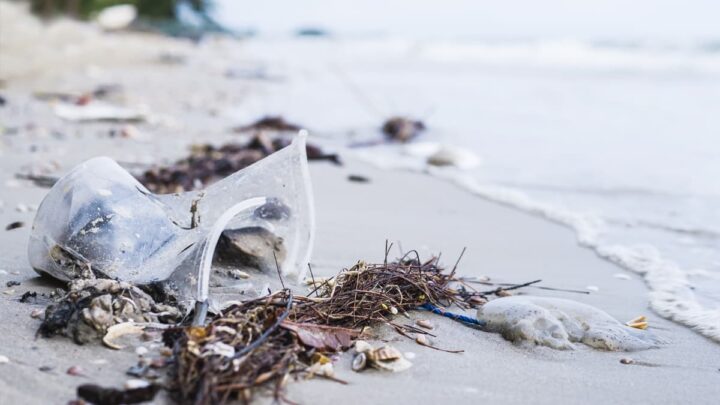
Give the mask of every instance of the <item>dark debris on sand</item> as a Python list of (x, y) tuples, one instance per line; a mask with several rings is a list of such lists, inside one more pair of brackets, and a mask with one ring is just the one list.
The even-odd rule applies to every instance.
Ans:
[[(292, 140), (282, 137), (271, 137), (263, 133), (257, 133), (246, 143), (230, 143), (217, 147), (207, 144), (197, 145), (192, 148), (190, 155), (167, 167), (155, 167), (150, 169), (138, 176), (138, 180), (150, 190), (155, 193), (172, 193), (199, 189), (234, 173), (289, 145)], [(307, 145), (307, 152), (308, 160), (324, 160), (340, 164), (339, 155), (326, 153), (317, 146)]]
[(382, 132), (389, 141), (405, 143), (413, 139), (426, 129), (425, 124), (421, 121), (404, 117), (396, 116), (397, 117), (392, 117), (385, 121), (382, 127)]

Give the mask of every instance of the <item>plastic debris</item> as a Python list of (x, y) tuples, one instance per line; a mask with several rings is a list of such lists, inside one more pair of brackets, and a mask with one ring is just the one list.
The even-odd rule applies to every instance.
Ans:
[[(62, 280), (108, 278), (144, 285), (165, 280), (184, 305), (194, 300), (203, 302), (209, 299), (211, 268), (217, 246), (225, 229), (239, 229), (247, 234), (247, 229), (262, 229), (262, 235), (274, 234), (276, 246), (271, 268), (275, 269), (275, 261), (285, 276), (304, 276), (313, 244), (314, 228), (313, 203), (305, 149), (306, 133), (300, 133), (291, 145), (201, 191), (167, 195), (154, 195), (115, 162), (107, 158), (94, 158), (78, 166), (59, 180), (48, 193), (39, 208), (33, 226), (28, 251), (30, 263), (35, 270)], [(265, 211), (282, 206), (283, 215), (263, 215)], [(281, 241), (284, 253), (278, 254), (277, 244)], [(265, 265), (269, 259), (266, 254), (262, 259)]]

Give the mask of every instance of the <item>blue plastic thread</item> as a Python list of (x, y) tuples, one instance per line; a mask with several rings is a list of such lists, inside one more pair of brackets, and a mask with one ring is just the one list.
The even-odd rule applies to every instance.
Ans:
[(457, 314), (452, 313), (444, 310), (430, 303), (426, 303), (419, 307), (419, 308), (427, 310), (439, 315), (444, 316), (449, 318), (466, 324), (480, 327), (484, 327), (486, 323), (483, 321), (463, 315)]

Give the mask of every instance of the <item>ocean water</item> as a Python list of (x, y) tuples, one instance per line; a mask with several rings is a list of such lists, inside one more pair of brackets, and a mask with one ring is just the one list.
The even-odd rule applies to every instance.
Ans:
[[(403, 32), (342, 33), (323, 38), (298, 38), (276, 32), (244, 41), (231, 63), (241, 70), (250, 61), (262, 61), (264, 74), (273, 79), (259, 88), (263, 97), (250, 97), (241, 105), (226, 111), (239, 120), (250, 120), (262, 115), (275, 113), (308, 125), (313, 135), (338, 145), (378, 140), (378, 125), (391, 114), (421, 118), (430, 129), (417, 141), (447, 144), (473, 151), (482, 164), (470, 170), (431, 169), (399, 147), (377, 147), (351, 150), (382, 167), (421, 170), (452, 181), (483, 197), (532, 212), (575, 229), (580, 244), (596, 251), (599, 256), (643, 275), (651, 292), (649, 300), (653, 310), (720, 342), (720, 97), (720, 39), (674, 25), (667, 29), (698, 35), (652, 35), (637, 39), (619, 28), (612, 39), (591, 39), (592, 32), (574, 36), (524, 32), (524, 38), (472, 35), (412, 35), (412, 26)], [(704, 20), (697, 16), (699, 30)]]
[[(345, 143), (360, 143), (378, 138), (377, 127), (386, 116), (399, 114), (422, 118), (430, 128), (420, 140), (465, 147), (480, 157), (482, 164), (471, 170), (435, 169), (432, 173), (458, 183), (481, 196), (536, 213), (576, 229), (579, 242), (627, 269), (644, 274), (651, 291), (650, 302), (656, 311), (720, 341), (720, 117), (720, 52), (697, 44), (678, 46), (649, 45), (632, 47), (572, 41), (453, 42), (383, 38), (347, 39), (253, 39), (242, 45), (242, 54), (264, 62), (269, 76), (279, 79), (261, 88), (264, 96), (250, 99), (232, 112), (239, 121), (274, 112), (307, 124), (316, 136)], [(424, 169), (423, 165), (397, 148), (375, 147), (358, 153), (385, 167)]]

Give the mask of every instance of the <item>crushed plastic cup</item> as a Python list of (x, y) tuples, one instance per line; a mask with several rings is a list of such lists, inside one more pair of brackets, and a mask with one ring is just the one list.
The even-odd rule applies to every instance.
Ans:
[(211, 296), (211, 282), (216, 249), (224, 230), (251, 231), (273, 236), (275, 241), (282, 244), (283, 254), (272, 258), (277, 261), (277, 268), (287, 281), (304, 279), (312, 248), (314, 233), (314, 206), (306, 154), (306, 132), (301, 130), (289, 146), (199, 191), (160, 195), (153, 194), (113, 160), (105, 157), (93, 158), (75, 167), (55, 184), (38, 208), (30, 238), (28, 251), (30, 264), (37, 271), (61, 280), (99, 276), (141, 284), (161, 282), (173, 289), (182, 304), (238, 299), (237, 294), (245, 294), (248, 289), (267, 290), (260, 280), (278, 279), (277, 272), (241, 282), (232, 279), (212, 282), (224, 295)]

